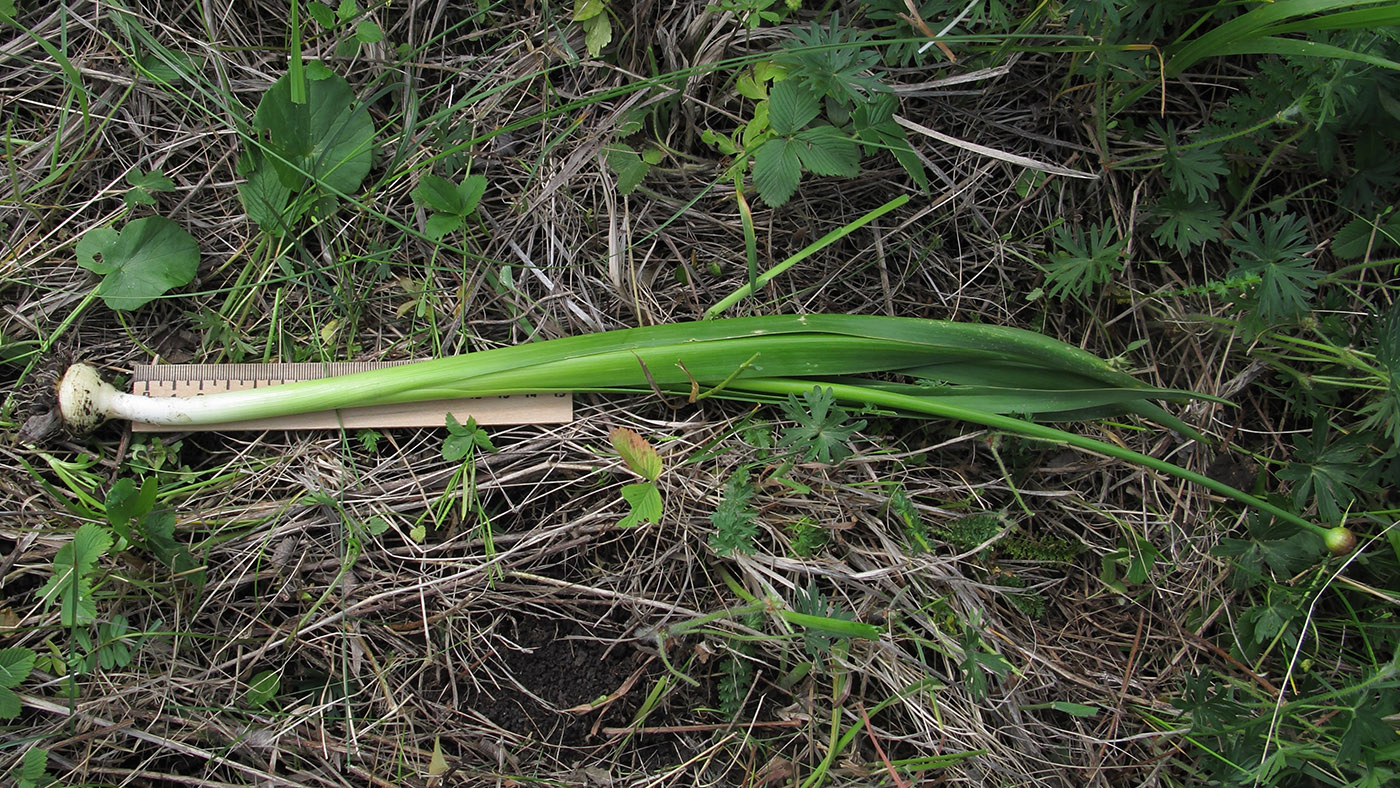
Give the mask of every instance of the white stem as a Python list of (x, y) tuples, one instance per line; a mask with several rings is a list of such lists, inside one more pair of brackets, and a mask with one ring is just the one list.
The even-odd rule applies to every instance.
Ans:
[(211, 415), (217, 414), (226, 420), (237, 417), (240, 408), (256, 404), (267, 405), (269, 398), (266, 390), (220, 393), (215, 401), (207, 397), (150, 397), (120, 392), (104, 380), (93, 367), (76, 363), (69, 368), (59, 383), (57, 392), (60, 411), (66, 423), (78, 432), (92, 430), (104, 421), (114, 418), (150, 424), (176, 426), (208, 422)]

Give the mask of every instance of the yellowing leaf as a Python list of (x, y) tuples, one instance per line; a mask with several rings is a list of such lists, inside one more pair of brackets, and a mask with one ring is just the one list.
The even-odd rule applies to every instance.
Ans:
[(610, 441), (627, 466), (634, 472), (648, 481), (655, 481), (661, 473), (662, 463), (655, 449), (642, 436), (631, 430), (624, 428), (616, 428), (610, 434)]
[(428, 775), (435, 777), (439, 777), (447, 773), (449, 767), (443, 754), (440, 742), (440, 737), (435, 737), (432, 755), (430, 761), (428, 768)]

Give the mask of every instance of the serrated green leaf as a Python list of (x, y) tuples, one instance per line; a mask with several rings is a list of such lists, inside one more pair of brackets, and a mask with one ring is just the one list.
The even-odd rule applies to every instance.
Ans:
[(457, 188), (463, 208), (462, 215), (470, 215), (478, 206), (487, 186), (487, 180), (484, 175), (476, 174), (465, 176), (462, 182)]
[(858, 175), (860, 155), (858, 144), (833, 126), (823, 125), (800, 131), (791, 142), (803, 167), (816, 175), (851, 177)]
[(803, 87), (795, 80), (785, 80), (774, 85), (769, 92), (769, 117), (771, 128), (777, 133), (784, 136), (793, 135), (802, 129), (816, 117), (820, 110), (819, 97), (811, 91)]
[(175, 223), (163, 217), (145, 217), (128, 223), (120, 232), (105, 228), (89, 231), (77, 245), (76, 252), (79, 265), (105, 277), (95, 292), (110, 308), (116, 310), (134, 310), (174, 288), (182, 286), (193, 280), (199, 264), (199, 248), (193, 237)]
[(354, 0), (340, 0), (336, 10), (336, 16), (340, 22), (346, 22), (353, 18), (358, 12), (358, 7)]
[(573, 20), (577, 22), (581, 22), (595, 17), (605, 12), (607, 7), (606, 0), (575, 0), (573, 15)]
[(55, 555), (53, 575), (39, 593), (46, 607), (55, 604), (59, 607), (61, 624), (65, 627), (72, 627), (93, 622), (96, 617), (95, 603), (91, 596), (91, 588), (88, 576), (95, 567), (97, 562), (113, 545), (112, 536), (103, 528), (93, 523), (84, 523), (76, 532), (72, 541), (62, 546)]
[(1363, 218), (1354, 219), (1342, 227), (1335, 236), (1331, 247), (1334, 254), (1340, 257), (1351, 260), (1362, 260), (1369, 252), (1374, 258), (1378, 253), (1400, 246), (1400, 214), (1395, 214), (1379, 224)]
[(789, 200), (800, 182), (802, 174), (801, 164), (795, 149), (786, 138), (773, 138), (764, 143), (754, 154), (753, 177), (754, 184), (764, 202), (773, 207), (781, 206)]
[(631, 527), (646, 522), (659, 523), (663, 513), (663, 503), (659, 492), (654, 483), (648, 481), (625, 485), (621, 490), (621, 496), (629, 505), (629, 514), (619, 522), (619, 527)]
[(0, 649), (0, 687), (11, 688), (18, 686), (28, 677), (35, 664), (36, 655), (33, 650), (21, 647)]
[(457, 230), (463, 223), (463, 216), (455, 213), (432, 213), (425, 222), (425, 234), (433, 240), (437, 240)]
[(335, 12), (323, 3), (316, 0), (312, 0), (308, 6), (308, 12), (311, 17), (325, 29), (332, 29), (336, 24)]
[(606, 159), (609, 167), (617, 176), (618, 191), (622, 194), (630, 194), (642, 181), (651, 168), (629, 145), (617, 143), (608, 149)]
[(34, 788), (46, 784), (46, 773), (48, 762), (48, 749), (35, 746), (27, 750), (22, 757), (17, 772), (20, 788)]
[(418, 185), (410, 194), (415, 203), (431, 210), (460, 216), (468, 211), (457, 186), (446, 178), (429, 173), (421, 176)]
[(18, 697), (12, 690), (0, 686), (0, 719), (12, 719), (16, 717), (20, 714), (22, 707)]
[(357, 23), (355, 36), (361, 43), (370, 44), (377, 43), (383, 40), (384, 35), (379, 25), (375, 22), (369, 19), (362, 19)]
[(585, 45), (590, 57), (598, 57), (602, 51), (613, 40), (613, 33), (610, 18), (606, 13), (600, 13), (581, 22), (585, 32)]

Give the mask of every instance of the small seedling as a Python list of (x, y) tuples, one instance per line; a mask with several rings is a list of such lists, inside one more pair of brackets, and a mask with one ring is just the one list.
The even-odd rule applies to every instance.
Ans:
[(855, 453), (850, 444), (853, 434), (866, 426), (865, 419), (848, 423), (849, 415), (846, 410), (837, 404), (832, 389), (817, 386), (803, 394), (800, 402), (796, 395), (790, 395), (782, 407), (784, 414), (797, 425), (785, 428), (779, 446), (790, 450), (804, 462), (816, 461), (828, 465), (836, 464)]
[(204, 571), (185, 546), (175, 539), (175, 514), (168, 509), (157, 509), (155, 505), (158, 491), (155, 477), (146, 477), (138, 487), (132, 479), (122, 478), (113, 483), (105, 502), (105, 515), (115, 534), (126, 543), (139, 545), (179, 577), (189, 581), (198, 589), (202, 587), (204, 580)]
[(999, 654), (987, 647), (982, 636), (982, 625), (980, 611), (974, 609), (969, 619), (964, 623), (960, 641), (964, 657), (958, 665), (963, 674), (969, 695), (976, 701), (986, 700), (988, 692), (988, 683), (987, 672), (1003, 679), (1012, 669), (1012, 665)]
[(446, 415), (446, 424), (449, 434), (443, 443), (441, 454), (443, 459), (450, 462), (462, 461), (472, 455), (478, 450), (492, 452), (496, 450), (486, 431), (479, 427), (473, 418), (469, 417), (467, 424), (460, 424), (452, 413)]
[(487, 186), (487, 179), (480, 174), (466, 176), (458, 185), (447, 179), (433, 174), (426, 174), (421, 178), (417, 187), (412, 191), (411, 196), (416, 204), (431, 211), (425, 226), (427, 237), (437, 240), (460, 228), (466, 218), (475, 212)]
[(156, 204), (155, 193), (170, 192), (175, 191), (175, 184), (168, 176), (157, 170), (151, 170), (143, 172), (138, 169), (133, 169), (127, 173), (126, 178), (127, 182), (132, 188), (123, 195), (123, 200), (129, 209), (139, 205), (150, 206)]
[(53, 575), (38, 594), (46, 608), (57, 603), (62, 625), (68, 629), (96, 621), (96, 610), (91, 576), (99, 560), (113, 545), (113, 538), (104, 528), (94, 523), (84, 523), (75, 534), (73, 540), (61, 547), (54, 558)]
[(758, 534), (757, 513), (753, 508), (751, 501), (755, 492), (747, 468), (742, 467), (733, 473), (727, 481), (723, 497), (720, 504), (710, 518), (715, 529), (708, 540), (713, 550), (722, 555), (731, 555), (737, 553), (752, 554), (755, 550), (755, 540)]
[(619, 527), (630, 527), (645, 522), (658, 523), (663, 513), (663, 502), (655, 483), (662, 471), (662, 463), (654, 447), (634, 431), (624, 428), (616, 428), (610, 434), (611, 443), (629, 469), (644, 481), (625, 485), (620, 493), (629, 506), (629, 514), (619, 523)]
[(639, 186), (653, 166), (661, 162), (666, 154), (660, 148), (648, 147), (639, 152), (626, 143), (616, 142), (606, 148), (606, 162), (617, 176), (618, 191), (624, 195), (629, 194)]

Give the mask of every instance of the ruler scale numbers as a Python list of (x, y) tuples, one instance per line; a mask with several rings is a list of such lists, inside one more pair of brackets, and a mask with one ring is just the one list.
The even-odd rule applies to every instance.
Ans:
[[(565, 394), (524, 394), (359, 407), (214, 425), (172, 426), (132, 423), (133, 432), (178, 432), (201, 431), (351, 429), (444, 426), (449, 412), (462, 423), (473, 417), (479, 425), (556, 424), (572, 421), (572, 396)], [(408, 362), (336, 362), (326, 363), (153, 365), (134, 366), (131, 387), (132, 394), (155, 397), (192, 396), (265, 387), (395, 366)]]

